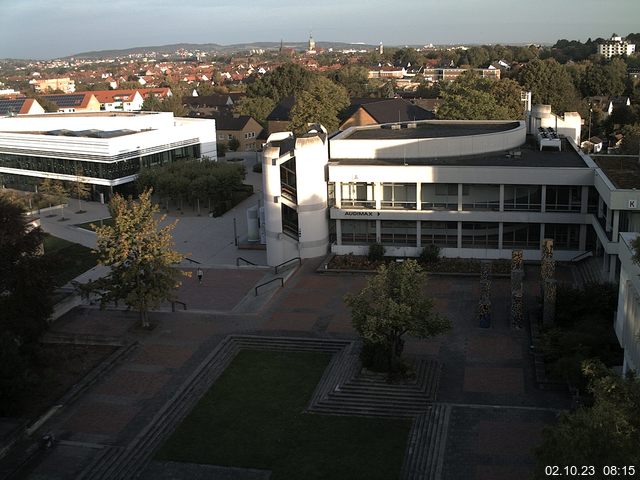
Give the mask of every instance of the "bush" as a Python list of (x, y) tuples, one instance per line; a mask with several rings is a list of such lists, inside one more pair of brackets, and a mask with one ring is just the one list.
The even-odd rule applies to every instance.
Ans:
[(431, 244), (424, 247), (421, 252), (419, 258), (420, 262), (426, 264), (430, 264), (439, 262), (440, 256), (440, 247), (434, 244)]
[(385, 252), (385, 248), (382, 244), (378, 243), (374, 243), (369, 246), (368, 259), (373, 262), (380, 261), (384, 259)]

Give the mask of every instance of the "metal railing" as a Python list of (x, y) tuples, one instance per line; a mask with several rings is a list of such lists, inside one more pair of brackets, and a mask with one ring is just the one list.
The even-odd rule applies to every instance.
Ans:
[(570, 259), (571, 264), (572, 263), (576, 263), (582, 260), (593, 256), (593, 251), (589, 250), (582, 253)]
[(300, 266), (301, 264), (301, 259), (300, 257), (297, 257), (290, 259), (276, 266), (275, 265), (274, 273), (277, 274), (278, 274), (278, 269), (283, 266), (291, 262), (298, 260)]
[(184, 259), (190, 262), (197, 264), (201, 264), (201, 262), (199, 262), (188, 257), (185, 257)]
[(176, 304), (178, 304), (182, 305), (183, 309), (184, 310), (186, 311), (187, 310), (187, 306), (185, 302), (177, 301), (177, 300), (171, 302), (172, 308), (172, 312), (175, 312), (176, 310)]
[(258, 296), (258, 290), (259, 288), (267, 285), (279, 280), (281, 283), (280, 287), (283, 287), (284, 285), (284, 280), (282, 277), (278, 277), (271, 280), (256, 286), (254, 290), (255, 294), (255, 296)]
[(256, 265), (256, 264), (242, 257), (237, 257), (236, 260), (236, 266), (240, 266), (240, 261), (242, 261), (246, 263), (247, 264), (252, 265)]

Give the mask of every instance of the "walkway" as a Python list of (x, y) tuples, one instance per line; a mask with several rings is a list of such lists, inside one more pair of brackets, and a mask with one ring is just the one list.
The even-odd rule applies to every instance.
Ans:
[[(229, 334), (244, 334), (349, 341), (355, 338), (342, 297), (348, 292), (358, 292), (367, 278), (363, 276), (315, 274), (318, 261), (307, 261), (284, 287), (276, 290), (273, 299), (241, 315), (236, 309), (250, 294), (259, 272), (236, 270), (206, 269), (202, 286), (194, 278), (185, 284), (192, 305), (199, 305), (217, 313), (193, 312), (156, 312), (151, 316), (157, 327), (151, 332), (137, 331), (135, 315), (122, 312), (77, 309), (54, 325), (52, 330), (60, 332), (85, 332), (123, 339), (126, 343), (137, 342), (138, 346), (75, 403), (65, 407), (42, 428), (53, 431), (63, 440), (34, 466), (33, 475), (41, 479), (75, 478), (82, 472), (89, 472), (100, 458), (120, 458), (142, 439), (179, 393), (179, 386), (186, 385), (201, 371)], [(527, 330), (514, 331), (508, 325), (508, 279), (494, 279), (492, 284), (493, 322), (490, 329), (479, 329), (474, 314), (479, 293), (478, 277), (434, 277), (429, 280), (428, 292), (435, 297), (436, 307), (453, 321), (453, 331), (445, 337), (426, 341), (409, 339), (405, 350), (416, 358), (442, 365), (433, 415), (423, 419), (424, 428), (437, 424), (433, 432), (420, 436), (420, 427), (416, 427), (415, 445), (422, 445), (426, 452), (438, 451), (437, 462), (426, 459), (413, 462), (414, 470), (429, 464), (429, 476), (412, 476), (406, 471), (403, 478), (476, 479), (525, 478), (532, 469), (531, 447), (539, 440), (542, 427), (555, 419), (556, 409), (567, 406), (564, 396), (538, 390), (534, 385)], [(537, 294), (529, 273), (526, 284), (529, 302)]]

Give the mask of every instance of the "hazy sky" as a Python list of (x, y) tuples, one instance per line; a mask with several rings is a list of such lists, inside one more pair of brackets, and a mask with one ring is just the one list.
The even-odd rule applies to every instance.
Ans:
[(553, 42), (561, 38), (585, 40), (589, 37), (605, 37), (614, 32), (623, 35), (640, 30), (640, 0), (400, 0), (312, 0), (304, 2), (291, 0), (136, 0), (0, 0), (0, 58), (53, 58), (86, 51), (169, 44), (182, 42), (227, 44), (257, 41), (306, 41), (311, 32), (317, 41), (364, 42), (374, 44), (401, 45), (408, 44)]

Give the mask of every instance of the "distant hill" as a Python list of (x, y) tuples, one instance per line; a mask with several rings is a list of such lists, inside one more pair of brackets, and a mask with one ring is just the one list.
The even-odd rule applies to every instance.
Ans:
[[(131, 48), (83, 52), (72, 55), (64, 58), (85, 58), (89, 59), (121, 57), (130, 55), (149, 54), (153, 52), (163, 54), (173, 53), (180, 49), (189, 50), (198, 50), (203, 52), (222, 53), (235, 53), (255, 49), (274, 50), (280, 48), (280, 42), (254, 42), (250, 43), (246, 43), (227, 45), (221, 45), (213, 43), (200, 44), (186, 43), (182, 43), (158, 46), (135, 47)], [(377, 46), (357, 43), (357, 44), (338, 42), (326, 42), (316, 41), (317, 48), (327, 49), (331, 48), (340, 50), (345, 49), (371, 49)], [(288, 42), (282, 44), (286, 48), (293, 48), (301, 50), (306, 48), (308, 42)]]

